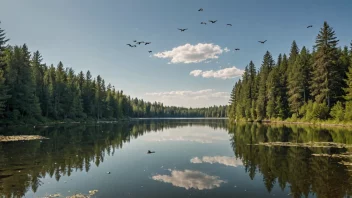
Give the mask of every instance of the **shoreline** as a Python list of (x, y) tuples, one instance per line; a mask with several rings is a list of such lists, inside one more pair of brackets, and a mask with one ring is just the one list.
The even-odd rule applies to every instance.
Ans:
[[(319, 126), (324, 127), (336, 127), (351, 128), (352, 130), (352, 124), (330, 123), (318, 122), (314, 122), (296, 121), (278, 121), (265, 120), (261, 121), (252, 121), (253, 123), (255, 122), (265, 124), (279, 124), (296, 125), (309, 125), (317, 127)], [(241, 122), (240, 120), (239, 122)]]
[(113, 120), (98, 120), (100, 121), (90, 119), (90, 120), (75, 121), (75, 120), (64, 121), (64, 120), (51, 121), (32, 123), (10, 123), (12, 124), (6, 123), (0, 123), (0, 129), (2, 128), (15, 127), (19, 127), (23, 126), (25, 127), (29, 127), (33, 126), (34, 128), (37, 127), (46, 127), (63, 124), (96, 124), (113, 123), (117, 123), (129, 121), (129, 122), (133, 121), (144, 120), (184, 120), (188, 119), (191, 120), (229, 120), (229, 118), (227, 117), (157, 117), (139, 118), (135, 118), (127, 117), (129, 118), (124, 118)]

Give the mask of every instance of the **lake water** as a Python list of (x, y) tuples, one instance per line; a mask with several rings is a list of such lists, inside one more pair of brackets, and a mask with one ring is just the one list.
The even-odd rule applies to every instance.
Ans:
[[(79, 124), (68, 126), (25, 128), (14, 128), (0, 131), (0, 135), (36, 134), (51, 138), (47, 140), (40, 140), (0, 143), (0, 197), (43, 197), (56, 194), (62, 197), (71, 196), (77, 193), (88, 195), (90, 190), (99, 190), (92, 197), (220, 197), (320, 197), (338, 198), (352, 196), (352, 167), (347, 163), (351, 161), (349, 144), (352, 144), (352, 132), (345, 129), (325, 129), (306, 126), (274, 126), (255, 124), (230, 124), (225, 120), (190, 120), (164, 119), (162, 120), (142, 120), (117, 124), (85, 125)], [(257, 145), (257, 143), (290, 142), (292, 146)], [(322, 142), (327, 146), (317, 145), (303, 146), (309, 142)], [(340, 143), (336, 146), (324, 142)], [(147, 154), (147, 150), (156, 151), (152, 154)]]

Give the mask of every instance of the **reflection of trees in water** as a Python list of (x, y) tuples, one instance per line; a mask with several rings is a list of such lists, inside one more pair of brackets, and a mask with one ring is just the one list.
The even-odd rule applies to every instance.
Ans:
[(172, 128), (182, 127), (194, 125), (206, 125), (215, 129), (220, 128), (226, 128), (227, 120), (141, 120), (137, 121), (129, 122), (118, 124), (104, 124), (96, 126), (80, 125), (63, 126), (44, 128), (14, 128), (4, 131), (0, 131), (0, 134), (8, 135), (33, 134), (42, 135), (51, 139), (42, 141), (11, 142), (0, 143), (0, 197), (22, 197), (30, 189), (36, 192), (41, 183), (41, 179), (48, 175), (59, 181), (61, 177), (66, 175), (70, 176), (72, 172), (78, 170), (88, 172), (92, 161), (98, 166), (104, 161), (104, 155), (113, 155), (116, 149), (122, 148), (123, 144), (144, 134), (153, 131), (160, 131)]
[(286, 186), (290, 189), (293, 197), (307, 197), (310, 193), (314, 194), (318, 197), (343, 197), (346, 195), (351, 195), (352, 183), (351, 175), (346, 166), (337, 163), (343, 159), (328, 157), (315, 157), (310, 154), (315, 153), (340, 153), (345, 152), (349, 149), (306, 148), (298, 147), (280, 147), (276, 146), (272, 147), (251, 145), (252, 144), (262, 142), (281, 142), (286, 141), (302, 143), (311, 141), (314, 142), (334, 142), (348, 144), (352, 144), (352, 131), (348, 131), (344, 129), (322, 129), (310, 127), (287, 126), (270, 126), (255, 124), (239, 124), (235, 125), (231, 125), (229, 129), (233, 135), (232, 144), (236, 156), (242, 160), (246, 171), (251, 179), (255, 178), (255, 173), (260, 172), (263, 176), (263, 181), (268, 191), (271, 192), (276, 182), (283, 190)]

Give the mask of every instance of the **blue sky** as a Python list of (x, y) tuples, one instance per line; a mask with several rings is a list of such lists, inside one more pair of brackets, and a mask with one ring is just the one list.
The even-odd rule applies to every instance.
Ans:
[[(225, 78), (236, 76), (252, 59), (258, 69), (266, 50), (270, 50), (275, 60), (280, 52), (288, 53), (292, 41), (296, 40), (300, 48), (304, 45), (311, 49), (320, 28), (325, 20), (334, 28), (341, 45), (348, 45), (351, 39), (352, 31), (351, 21), (352, 17), (352, 1), (346, 0), (299, 0), (293, 1), (271, 0), (266, 1), (258, 0), (239, 1), (235, 0), (179, 0), (175, 1), (167, 0), (59, 0), (55, 1), (39, 0), (2, 0), (0, 10), (1, 28), (5, 29), (12, 45), (27, 43), (31, 51), (39, 50), (47, 64), (63, 62), (66, 67), (73, 67), (76, 72), (90, 70), (94, 76), (99, 74), (108, 82), (132, 96), (142, 98), (149, 101), (161, 101), (168, 105), (189, 106), (195, 107), (227, 104), (229, 94), (233, 85), (239, 78)], [(151, 41), (151, 45), (131, 48), (126, 45), (136, 39), (140, 41)], [(201, 25), (200, 21), (219, 20), (214, 24)], [(180, 32), (176, 28), (189, 28), (184, 32)], [(259, 40), (269, 40), (263, 45), (257, 42)], [(189, 75), (193, 70), (203, 70), (193, 73), (199, 76)], [(312, 24), (313, 28), (307, 29), (306, 26)], [(198, 8), (203, 8), (204, 12), (198, 12)], [(234, 52), (234, 48), (240, 48), (240, 51)], [(231, 22), (232, 28), (225, 25)], [(231, 51), (225, 52), (226, 47)], [(152, 50), (152, 54), (147, 53)]]

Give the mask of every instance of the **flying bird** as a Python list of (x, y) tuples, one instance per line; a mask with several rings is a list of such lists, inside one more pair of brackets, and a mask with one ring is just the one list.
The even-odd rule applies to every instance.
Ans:
[(135, 42), (137, 42), (137, 40), (132, 41)]
[(313, 27), (314, 26), (310, 25), (308, 26), (306, 27), (309, 28)]
[(263, 44), (268, 40), (263, 40), (265, 41), (257, 41)]
[(129, 44), (125, 44), (131, 47), (133, 47), (133, 45)]
[(138, 45), (142, 44), (143, 42), (144, 44), (143, 40), (142, 42), (137, 42)]
[(204, 22), (202, 22), (200, 23), (206, 25), (208, 23)]
[(152, 53), (152, 51), (147, 51), (150, 53)]
[(218, 22), (216, 21), (218, 20), (209, 20), (209, 22), (214, 23)]
[(197, 11), (203, 11), (203, 8), (201, 8)]
[(178, 28), (178, 30), (181, 30), (179, 31), (183, 32), (188, 29), (182, 29)]
[(235, 48), (236, 52), (237, 51), (241, 50), (239, 48)]
[(232, 26), (232, 24), (227, 24), (227, 26)]
[(145, 42), (145, 45), (151, 44), (151, 42)]

